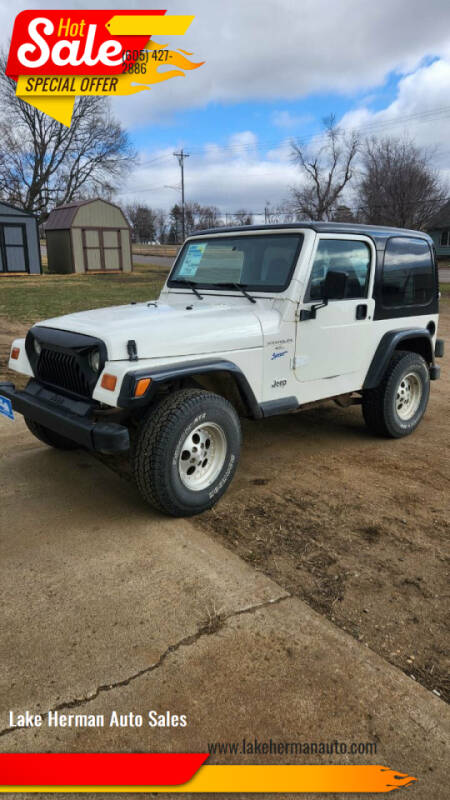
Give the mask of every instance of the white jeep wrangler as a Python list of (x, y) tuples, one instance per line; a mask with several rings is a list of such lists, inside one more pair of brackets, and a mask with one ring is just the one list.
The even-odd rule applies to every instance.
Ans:
[(129, 450), (138, 489), (150, 504), (174, 516), (193, 515), (213, 506), (229, 486), (238, 464), (241, 444), (240, 415), (256, 419), (297, 411), (314, 402), (333, 399), (342, 404), (361, 403), (365, 422), (375, 434), (398, 438), (413, 432), (424, 414), (429, 396), (429, 382), (440, 377), (434, 358), (443, 354), (443, 341), (436, 339), (439, 297), (437, 267), (432, 240), (423, 232), (345, 224), (309, 223), (212, 229), (195, 234), (185, 241), (158, 300), (70, 314), (33, 325), (25, 339), (14, 340), (8, 367), (31, 377), (25, 391), (15, 390), (13, 383), (0, 384), (4, 414), (5, 404), (23, 414), (30, 431), (50, 446), (68, 449), (82, 446), (105, 453)]

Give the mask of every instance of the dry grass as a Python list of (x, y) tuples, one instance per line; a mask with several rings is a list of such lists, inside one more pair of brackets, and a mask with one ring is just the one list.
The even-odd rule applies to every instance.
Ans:
[(88, 309), (128, 303), (132, 301), (142, 301), (155, 298), (162, 287), (167, 271), (159, 266), (144, 264), (135, 264), (132, 273), (121, 273), (54, 275), (47, 274), (39, 275), (1, 276), (0, 315), (12, 321), (32, 324), (40, 320)]

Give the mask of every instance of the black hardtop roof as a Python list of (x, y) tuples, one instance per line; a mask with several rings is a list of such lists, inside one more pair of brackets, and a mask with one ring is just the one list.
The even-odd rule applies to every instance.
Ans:
[(384, 248), (386, 240), (394, 236), (418, 236), (432, 243), (432, 240), (426, 232), (394, 227), (367, 225), (351, 223), (300, 221), (293, 223), (267, 224), (212, 228), (201, 230), (191, 234), (188, 238), (212, 234), (221, 234), (238, 233), (246, 231), (262, 232), (266, 230), (276, 230), (285, 231), (302, 228), (311, 229), (320, 233), (333, 233), (364, 234), (373, 239), (376, 244)]

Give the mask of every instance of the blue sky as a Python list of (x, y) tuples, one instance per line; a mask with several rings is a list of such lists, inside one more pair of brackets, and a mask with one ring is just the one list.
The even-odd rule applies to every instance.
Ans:
[(252, 130), (256, 135), (261, 146), (266, 145), (270, 150), (285, 137), (296, 136), (309, 138), (320, 132), (323, 118), (332, 112), (339, 119), (348, 112), (366, 106), (374, 112), (385, 108), (395, 99), (400, 75), (393, 73), (386, 77), (385, 82), (371, 92), (363, 91), (347, 94), (328, 92), (321, 92), (290, 100), (275, 99), (268, 101), (255, 100), (230, 104), (211, 102), (204, 107), (174, 112), (160, 121), (156, 120), (149, 125), (138, 125), (132, 129), (133, 141), (139, 150), (148, 151), (158, 150), (166, 146), (168, 138), (179, 145), (200, 147), (211, 142), (225, 145), (230, 137), (242, 128)]

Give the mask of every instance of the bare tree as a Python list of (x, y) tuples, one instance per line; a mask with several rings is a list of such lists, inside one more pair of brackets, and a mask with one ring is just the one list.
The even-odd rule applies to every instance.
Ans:
[(318, 220), (327, 220), (332, 218), (344, 190), (353, 177), (353, 165), (359, 146), (359, 140), (356, 132), (344, 133), (336, 124), (334, 114), (324, 119), (324, 131), (325, 142), (320, 147), (304, 148), (300, 142), (291, 142), (293, 161), (299, 166), (304, 181), (302, 185), (291, 189), (291, 206), (297, 217)]
[(159, 243), (166, 243), (168, 234), (168, 213), (161, 209), (157, 209), (155, 212), (155, 232), (156, 238)]
[(253, 223), (253, 218), (252, 214), (244, 209), (238, 209), (233, 215), (233, 223), (239, 226), (252, 225)]
[(276, 224), (294, 222), (304, 218), (304, 214), (296, 211), (293, 204), (289, 199), (276, 206), (271, 206), (270, 201), (266, 201), (264, 212), (265, 220), (265, 224)]
[(202, 206), (197, 203), (192, 203), (192, 211), (194, 222), (194, 229), (199, 230), (209, 228), (219, 227), (222, 223), (219, 209), (215, 206)]
[(52, 207), (82, 197), (99, 196), (110, 197), (135, 156), (127, 134), (119, 123), (111, 116), (108, 98), (83, 96), (76, 100), (70, 129), (26, 103), (18, 99), (15, 93), (16, 83), (4, 74), (5, 62), (3, 57), (0, 61), (0, 165), (0, 197), (37, 214), (42, 221)]
[(448, 187), (444, 186), (437, 172), (432, 168), (429, 156), (408, 139), (385, 138), (367, 140), (364, 145), (362, 156), (362, 175), (358, 188), (359, 217), (366, 223), (422, 229), (430, 222), (445, 201)]

